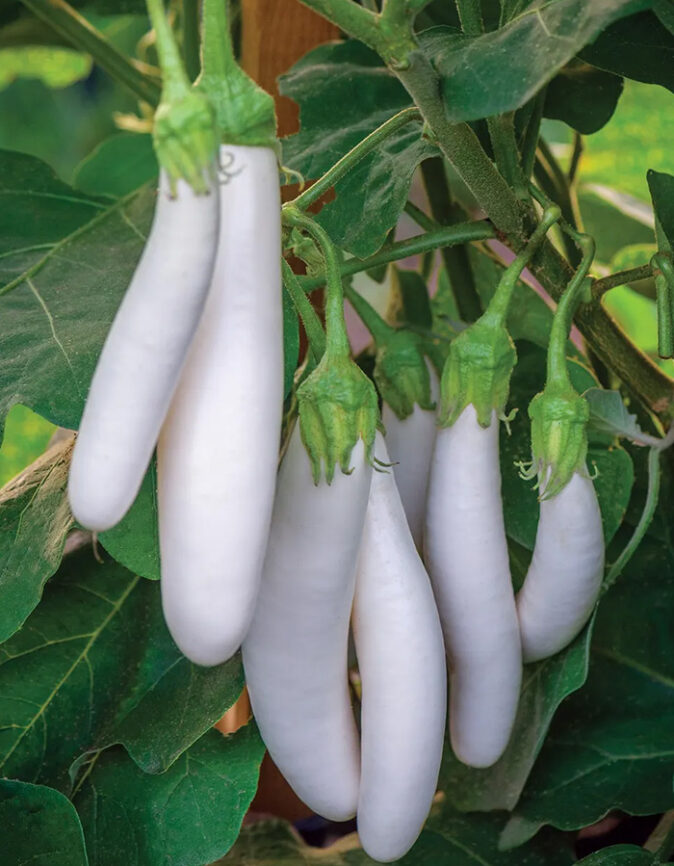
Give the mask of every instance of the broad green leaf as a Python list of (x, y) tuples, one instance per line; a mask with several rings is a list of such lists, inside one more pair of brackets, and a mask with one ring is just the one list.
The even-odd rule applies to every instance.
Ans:
[(544, 116), (549, 118), (561, 120), (582, 134), (590, 134), (599, 130), (611, 119), (623, 90), (623, 81), (621, 77), (599, 69), (587, 63), (573, 60), (563, 68), (548, 86), (545, 96)]
[(580, 56), (588, 62), (604, 70), (641, 82), (661, 85), (674, 92), (674, 35), (664, 26), (652, 12), (642, 12), (615, 22), (607, 29), (591, 44), (585, 47)]
[[(48, 166), (33, 157), (9, 151), (0, 151), (0, 288), (45, 259), (47, 255), (56, 251), (59, 243), (99, 215), (103, 207), (100, 202), (73, 190), (59, 180)], [(10, 332), (3, 300), (3, 333), (7, 341)]]
[(499, 30), (471, 38), (431, 32), (434, 38), (427, 48), (442, 78), (443, 94), (448, 116), (454, 121), (475, 120), (519, 108), (553, 77), (560, 68), (613, 21), (648, 7), (648, 0), (564, 0), (551, 3), (544, 0), (536, 0)]
[(147, 772), (162, 772), (233, 704), (242, 687), (242, 674), (239, 656), (216, 668), (203, 669), (190, 664), (175, 647), (163, 623), (158, 585), (132, 575), (115, 562), (99, 563), (88, 547), (66, 557), (58, 574), (48, 583), (42, 601), (21, 630), (0, 647), (0, 773), (67, 788), (68, 767), (83, 751), (121, 741), (137, 763)]
[(166, 772), (159, 775), (146, 775), (118, 748), (107, 750), (101, 754), (74, 801), (82, 821), (91, 866), (164, 866), (169, 863), (184, 866), (202, 866), (224, 855), (236, 840), (244, 816), (255, 793), (264, 746), (254, 723), (250, 723), (227, 738), (216, 731), (209, 731), (183, 754)]
[(149, 134), (119, 133), (105, 140), (86, 157), (76, 169), (73, 182), (75, 187), (90, 195), (118, 197), (125, 196), (157, 176), (158, 166), (152, 143), (152, 138)]
[(0, 779), (0, 825), (2, 829), (1, 849), (3, 866), (75, 866), (89, 866), (84, 843), (82, 828), (77, 813), (69, 800), (56, 790), (19, 781)]
[(468, 767), (456, 759), (447, 744), (441, 776), (441, 785), (451, 803), (464, 812), (514, 809), (535, 761), (542, 747), (554, 715), (562, 701), (570, 694), (583, 686), (587, 677), (591, 631), (591, 622), (568, 648), (548, 659), (525, 666), (519, 707), (512, 735), (505, 753), (492, 767), (481, 770)]
[[(587, 684), (561, 705), (516, 810), (504, 831), (502, 844), (510, 848), (531, 838), (544, 823), (566, 830), (587, 826), (615, 808), (631, 814), (655, 814), (673, 807), (672, 770), (674, 755), (671, 733), (674, 723), (674, 632), (671, 627), (674, 586), (667, 578), (674, 568), (674, 552), (669, 541), (647, 536), (620, 579), (600, 602), (591, 650), (591, 662)], [(671, 521), (666, 501), (661, 508)]]
[(88, 76), (92, 67), (92, 62), (89, 56), (67, 48), (31, 45), (18, 47), (7, 47), (0, 49), (0, 89), (7, 86), (18, 77), (40, 79), (47, 87), (58, 88), (67, 87)]
[(579, 201), (585, 230), (594, 237), (597, 245), (596, 261), (608, 264), (619, 251), (628, 245), (653, 243), (652, 214), (647, 213), (649, 209), (642, 204), (640, 209), (630, 208), (630, 200), (621, 195), (617, 191), (594, 185), (593, 187), (581, 186), (579, 194)]
[(121, 521), (114, 527), (98, 536), (100, 542), (111, 556), (133, 573), (145, 578), (153, 580), (160, 580), (160, 562), (157, 507), (157, 489), (156, 462), (153, 458), (134, 503)]
[(674, 248), (674, 175), (650, 170), (647, 176), (648, 183), (658, 224), (670, 248)]
[(643, 849), (633, 845), (617, 845), (606, 848), (600, 850), (579, 861), (579, 866), (584, 863), (584, 866), (653, 866), (655, 861), (653, 855)]
[[(352, 147), (394, 114), (410, 105), (410, 99), (400, 82), (385, 68), (377, 55), (357, 41), (324, 44), (308, 54), (280, 79), (281, 92), (296, 101), (300, 107), (301, 131), (284, 141), (284, 161), (308, 179), (318, 178)], [(322, 207), (319, 219), (337, 243), (361, 258), (378, 250), (405, 205), (414, 170), (423, 159), (437, 154), (437, 149), (422, 136), (422, 127), (417, 121), (404, 127), (387, 139), (335, 186), (336, 200)]]
[[(401, 866), (495, 866), (569, 866), (574, 860), (571, 850), (560, 835), (550, 834), (541, 837), (525, 848), (507, 855), (497, 849), (497, 835), (503, 819), (499, 816), (459, 815), (447, 809), (438, 809), (429, 820), (428, 825), (408, 854), (395, 862)], [(305, 844), (289, 825), (279, 821), (264, 821), (244, 828), (232, 851), (217, 864), (224, 866), (310, 866), (371, 866), (377, 863), (358, 847), (358, 837), (354, 834), (343, 838), (328, 849), (312, 848)]]
[(674, 33), (674, 8), (669, 0), (654, 0), (653, 5), (653, 10), (662, 24), (672, 33)]
[(0, 643), (8, 639), (23, 623), (39, 602), (45, 582), (58, 569), (67, 535), (73, 524), (66, 493), (68, 471), (72, 444), (70, 439), (54, 446), (0, 491)]
[(637, 421), (636, 415), (630, 413), (620, 392), (598, 388), (590, 388), (585, 395), (590, 408), (590, 423), (595, 431), (615, 437), (625, 437), (636, 442), (651, 444), (655, 441), (655, 437), (649, 437), (642, 431)]

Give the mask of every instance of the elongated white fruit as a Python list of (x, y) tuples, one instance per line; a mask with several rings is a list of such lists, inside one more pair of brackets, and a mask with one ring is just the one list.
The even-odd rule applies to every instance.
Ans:
[[(418, 549), (422, 549), (429, 475), (434, 443), (436, 435), (436, 414), (415, 404), (412, 414), (401, 421), (385, 402), (382, 409), (382, 418), (386, 432), (386, 440), (391, 459), (395, 464), (393, 468), (396, 483), (414, 541)], [(431, 393), (434, 401), (438, 398), (439, 384), (437, 375), (431, 364), (428, 365), (431, 382)]]
[(158, 500), (162, 602), (167, 625), (181, 651), (196, 664), (213, 665), (227, 660), (238, 648), (251, 621), (264, 559), (276, 481), (283, 394), (283, 335), (281, 281), (280, 196), (276, 156), (269, 148), (229, 146), (222, 149), (222, 161), (228, 165), (229, 177), (220, 187), (221, 217), (217, 259), (205, 310), (158, 442)]
[(133, 502), (143, 479), (205, 301), (215, 261), (219, 214), (218, 196), (214, 192), (197, 196), (186, 182), (178, 181), (176, 197), (171, 199), (168, 178), (162, 171), (153, 224), (144, 251), (106, 339), (91, 385), (73, 453), (69, 481), (69, 500), (76, 520), (89, 530), (104, 531), (119, 522)]
[(499, 457), (499, 425), (495, 412), (487, 429), (480, 427), (473, 404), (465, 408), (453, 426), (438, 431), (431, 470), (426, 529), (426, 560), (436, 596), (450, 664), (450, 730), (453, 749), (461, 761), (474, 767), (488, 767), (498, 759), (507, 745), (517, 709), (521, 679), (521, 649), (515, 601), (511, 582), (502, 508)]
[[(392, 472), (374, 472), (358, 563), (353, 616), (353, 628), (362, 686), (361, 735), (361, 777), (358, 807), (358, 834), (365, 851), (374, 859), (386, 863), (403, 856), (419, 835), (435, 794), (443, 747), (447, 699), (445, 653), (441, 627), (430, 582), (411, 536)], [(374, 451), (379, 460), (389, 462), (383, 438), (379, 433)]]
[(540, 503), (540, 514), (533, 557), (523, 585), (517, 597), (517, 603), (524, 662), (532, 662), (551, 656), (563, 648), (577, 635), (589, 618), (600, 590), (604, 567), (604, 543), (600, 510), (592, 481), (577, 471), (557, 495)]
[(354, 591), (356, 562), (365, 516), (372, 471), (365, 461), (362, 439), (354, 448), (351, 460), (353, 471), (349, 476), (337, 470), (331, 485), (313, 483), (310, 462), (296, 426), (280, 469), (267, 554), (253, 623), (243, 645), (243, 662), (253, 711), (263, 739), (272, 758), (297, 794), (314, 811), (330, 820), (347, 820), (356, 813), (360, 771), (359, 744), (349, 696), (347, 677), (347, 647), (350, 615)]

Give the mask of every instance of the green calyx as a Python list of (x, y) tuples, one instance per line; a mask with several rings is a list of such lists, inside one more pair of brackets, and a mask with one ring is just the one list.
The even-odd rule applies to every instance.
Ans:
[(388, 404), (399, 419), (403, 420), (412, 414), (415, 404), (426, 410), (432, 410), (436, 407), (431, 394), (431, 380), (424, 354), (422, 340), (416, 335), (406, 330), (393, 331), (385, 341), (378, 345), (374, 370), (374, 379), (383, 400)]
[(326, 353), (316, 368), (300, 387), (297, 392), (301, 438), (310, 458), (314, 482), (318, 485), (323, 469), (328, 485), (332, 482), (337, 464), (344, 473), (348, 474), (353, 470), (350, 462), (353, 449), (360, 437), (364, 440), (366, 461), (371, 462), (375, 436), (379, 420), (378, 400), (374, 385), (349, 357), (336, 357)]
[(467, 405), (471, 404), (475, 407), (479, 424), (485, 428), (490, 425), (493, 411), (502, 417), (508, 397), (510, 381), (517, 357), (514, 344), (503, 322), (497, 317), (493, 317), (487, 312), (476, 322), (458, 335), (451, 343), (448, 357), (443, 370), (441, 385), (441, 398), (438, 420), (439, 427), (449, 427), (454, 423)]
[(153, 141), (158, 160), (169, 176), (172, 195), (175, 195), (177, 181), (184, 178), (199, 195), (212, 190), (217, 146), (214, 115), (208, 100), (195, 90), (187, 87), (172, 87), (169, 92), (164, 91), (154, 118)]
[(540, 488), (540, 500), (552, 498), (564, 488), (575, 472), (584, 472), (586, 467), (587, 445), (586, 427), (589, 419), (589, 408), (586, 400), (577, 393), (570, 384), (554, 383), (547, 385), (544, 391), (535, 396), (529, 406), (529, 415), (532, 425), (532, 465), (525, 477), (538, 476)]
[(228, 0), (203, 0), (202, 11), (202, 70), (197, 85), (208, 97), (213, 106), (222, 142), (234, 145), (270, 147), (280, 153), (276, 133), (276, 117), (273, 97), (261, 88), (237, 63), (231, 39), (229, 7)]

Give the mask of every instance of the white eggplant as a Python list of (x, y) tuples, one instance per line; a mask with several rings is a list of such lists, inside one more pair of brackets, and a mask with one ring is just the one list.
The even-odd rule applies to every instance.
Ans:
[[(386, 440), (391, 459), (394, 463), (393, 469), (396, 483), (414, 541), (418, 549), (422, 550), (422, 545), (430, 467), (436, 433), (436, 414), (415, 404), (412, 414), (401, 421), (385, 401), (382, 408), (382, 418), (386, 433)], [(431, 381), (431, 394), (434, 401), (438, 399), (439, 386), (438, 377), (432, 365), (427, 362)]]
[(499, 457), (499, 424), (495, 411), (488, 429), (479, 425), (474, 406), (469, 403), (453, 425), (438, 431), (431, 469), (426, 528), (426, 561), (433, 585), (444, 633), (450, 668), (450, 732), (453, 749), (461, 761), (474, 767), (488, 767), (498, 759), (508, 743), (518, 704), (521, 679), (521, 649), (517, 616), (510, 574), (502, 508)]
[(566, 646), (580, 631), (589, 618), (600, 591), (604, 567), (604, 545), (601, 516), (593, 482), (585, 475), (576, 471), (562, 490), (552, 498), (542, 501), (533, 557), (523, 585), (517, 597), (517, 603), (524, 662), (532, 662), (551, 656)]
[[(374, 472), (358, 564), (353, 615), (353, 629), (362, 687), (361, 726), (361, 777), (358, 807), (358, 832), (365, 851), (377, 861), (388, 862), (403, 856), (419, 835), (435, 794), (443, 747), (446, 712), (446, 667), (442, 632), (430, 582), (411, 535), (392, 472)], [(378, 460), (389, 462), (383, 437), (378, 433), (375, 450)]]
[(116, 525), (133, 503), (150, 460), (162, 424), (203, 308), (212, 275), (218, 234), (219, 208), (216, 190), (198, 196), (186, 182), (178, 181), (176, 198), (171, 198), (168, 176), (162, 170), (154, 220), (144, 251), (108, 334), (93, 377), (73, 453), (69, 481), (69, 499), (75, 519), (85, 528), (101, 531)]
[(357, 559), (373, 469), (366, 463), (362, 439), (358, 440), (351, 457), (352, 474), (347, 475), (337, 469), (332, 484), (313, 482), (310, 461), (301, 440), (298, 424), (280, 468), (270, 534), (260, 591), (252, 625), (243, 643), (244, 668), (254, 715), (270, 755), (298, 796), (313, 810), (328, 819), (342, 821), (353, 817), (357, 807), (360, 769), (359, 742), (349, 696), (347, 673), (347, 645)]
[(186, 656), (198, 664), (213, 665), (225, 661), (237, 650), (251, 621), (265, 554), (276, 480), (283, 395), (283, 341), (279, 180), (276, 155), (268, 148), (223, 146), (220, 157), (228, 166), (229, 177), (220, 187), (221, 212), (220, 235), (213, 279), (205, 310), (159, 439), (158, 456), (158, 497), (162, 600), (165, 618), (174, 640)]

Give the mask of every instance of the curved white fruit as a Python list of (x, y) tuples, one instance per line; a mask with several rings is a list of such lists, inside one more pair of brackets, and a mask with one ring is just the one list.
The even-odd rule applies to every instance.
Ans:
[[(361, 725), (361, 777), (358, 807), (358, 833), (365, 851), (374, 859), (386, 863), (403, 856), (419, 835), (435, 794), (443, 747), (447, 699), (445, 653), (441, 627), (430, 583), (410, 533), (392, 472), (374, 472), (358, 564), (353, 615), (353, 628), (362, 686)], [(383, 438), (379, 433), (374, 451), (379, 460), (389, 462)]]
[(69, 478), (69, 498), (74, 517), (84, 527), (101, 532), (119, 522), (133, 502), (143, 478), (205, 302), (215, 259), (219, 214), (217, 194), (197, 195), (186, 182), (178, 181), (176, 198), (171, 198), (167, 176), (162, 171), (156, 209), (150, 234), (131, 282), (110, 329), (94, 374), (74, 449)]
[(604, 566), (604, 543), (600, 510), (592, 481), (583, 474), (575, 472), (567, 484), (555, 497), (540, 502), (540, 515), (533, 557), (523, 585), (517, 597), (517, 603), (524, 662), (532, 662), (551, 656), (563, 648), (577, 635), (589, 618), (601, 588)]
[(356, 813), (359, 782), (359, 742), (350, 702), (347, 678), (347, 644), (357, 556), (364, 522), (372, 471), (365, 461), (362, 439), (357, 442), (351, 457), (352, 473), (348, 476), (337, 469), (333, 482), (313, 484), (310, 461), (301, 440), (298, 426), (294, 431), (281, 466), (263, 575), (253, 622), (243, 645), (243, 662), (254, 715), (270, 755), (299, 797), (314, 811), (331, 820), (347, 820)]
[(279, 180), (276, 156), (269, 148), (229, 146), (222, 148), (222, 162), (228, 166), (229, 178), (220, 187), (221, 211), (220, 236), (212, 284), (203, 315), (160, 436), (157, 459), (162, 604), (170, 632), (183, 653), (197, 664), (212, 665), (223, 662), (237, 650), (251, 621), (265, 553), (276, 480), (283, 396), (283, 341)]
[[(429, 475), (436, 432), (436, 413), (422, 408), (416, 403), (412, 414), (403, 420), (399, 419), (384, 401), (382, 409), (382, 419), (386, 432), (386, 441), (391, 459), (394, 463), (393, 469), (396, 483), (414, 541), (418, 549), (422, 549)], [(427, 363), (431, 380), (431, 394), (434, 401), (438, 399), (439, 387), (438, 376), (431, 364)]]
[(502, 508), (499, 457), (499, 423), (495, 412), (488, 428), (480, 428), (474, 407), (468, 404), (453, 426), (438, 431), (431, 470), (425, 539), (427, 563), (440, 613), (450, 665), (450, 730), (453, 749), (461, 761), (476, 768), (490, 766), (500, 757), (508, 742), (517, 709), (521, 679), (521, 649), (516, 609), (511, 582)]

